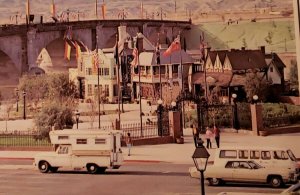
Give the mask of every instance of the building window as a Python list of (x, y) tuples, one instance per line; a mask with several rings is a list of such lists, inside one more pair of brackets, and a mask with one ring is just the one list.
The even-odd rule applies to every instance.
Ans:
[(86, 68), (86, 75), (92, 75), (92, 68)]
[(106, 97), (109, 96), (109, 85), (105, 85), (105, 95)]
[(116, 85), (113, 85), (113, 96), (117, 96), (118, 94), (118, 85), (114, 84)]
[(270, 67), (270, 72), (273, 72), (273, 67)]
[(239, 158), (242, 159), (248, 159), (249, 155), (248, 157), (248, 150), (240, 150), (239, 153)]
[(103, 75), (108, 76), (109, 74), (109, 68), (103, 68)]
[(86, 95), (91, 96), (92, 96), (92, 85), (90, 84), (88, 84), (88, 88), (87, 92), (88, 94)]
[(178, 73), (178, 69), (179, 65), (173, 65), (172, 68), (172, 73)]
[(77, 139), (76, 142), (78, 144), (87, 144), (87, 139)]
[(83, 62), (81, 60), (80, 65), (80, 70), (82, 73), (83, 69)]
[(261, 157), (264, 161), (265, 160), (271, 159), (271, 156), (270, 151), (262, 151), (261, 153)]
[(221, 150), (220, 152), (220, 156), (218, 157), (223, 158), (237, 158), (237, 151), (235, 150)]

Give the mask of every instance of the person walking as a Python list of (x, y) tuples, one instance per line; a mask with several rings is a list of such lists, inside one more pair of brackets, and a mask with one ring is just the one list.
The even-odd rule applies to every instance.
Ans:
[(126, 140), (126, 144), (128, 149), (128, 156), (132, 155), (131, 154), (132, 141), (130, 133), (127, 133), (127, 136), (125, 142)]
[(218, 127), (216, 126), (214, 126), (213, 131), (213, 132), (217, 146), (218, 149), (220, 145), (220, 131)]
[(191, 125), (193, 136), (195, 147), (197, 147), (197, 145), (199, 137), (199, 133), (196, 127), (194, 126), (196, 125)]
[(207, 146), (205, 147), (210, 148), (212, 148), (211, 142), (211, 138), (213, 134), (212, 133), (209, 127), (206, 127), (206, 134)]

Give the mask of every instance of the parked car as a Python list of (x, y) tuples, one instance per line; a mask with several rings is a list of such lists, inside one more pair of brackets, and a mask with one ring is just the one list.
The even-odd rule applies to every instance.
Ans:
[[(285, 169), (281, 169), (270, 167), (264, 167), (253, 161), (241, 160), (228, 160), (224, 167), (224, 165), (213, 164), (207, 167), (205, 174), (206, 179), (208, 180), (210, 185), (219, 185), (226, 182), (241, 182), (266, 183), (273, 187), (279, 187), (287, 183), (292, 183), (297, 181), (295, 171), (289, 171)], [(192, 177), (199, 177), (197, 169), (193, 167), (194, 168), (190, 168), (190, 173)]]

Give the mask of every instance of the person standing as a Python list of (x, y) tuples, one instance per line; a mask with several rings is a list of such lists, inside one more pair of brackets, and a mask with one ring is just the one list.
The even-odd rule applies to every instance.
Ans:
[(126, 142), (126, 143), (128, 150), (128, 156), (132, 155), (131, 154), (132, 141), (130, 133), (127, 133)]
[(211, 138), (213, 134), (212, 133), (209, 127), (206, 127), (206, 134), (207, 146), (205, 147), (210, 148), (212, 148), (211, 142)]
[(193, 136), (196, 149), (197, 147), (199, 136), (199, 132), (195, 125), (191, 125), (192, 130), (193, 132)]
[(216, 145), (217, 143), (217, 148), (219, 148), (220, 144), (220, 131), (218, 127), (214, 126), (213, 133), (215, 137)]

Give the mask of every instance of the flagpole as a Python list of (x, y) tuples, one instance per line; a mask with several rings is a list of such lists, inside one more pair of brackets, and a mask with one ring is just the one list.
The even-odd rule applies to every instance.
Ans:
[[(184, 83), (183, 72), (182, 57), (181, 48), (180, 51), (180, 59), (181, 75), (181, 81), (182, 88), (181, 90), (183, 95), (184, 93)], [(183, 99), (182, 106), (182, 119), (183, 129), (185, 126), (185, 118), (184, 120), (185, 114), (185, 107), (184, 109), (185, 105), (185, 101)]]
[(138, 71), (139, 83), (139, 97), (140, 113), (140, 127), (141, 137), (143, 137), (143, 128), (142, 121), (143, 123), (142, 118), (142, 109), (141, 94), (141, 74), (140, 76), (141, 72), (141, 69), (139, 57), (140, 52), (138, 46), (138, 35), (137, 38), (136, 47), (138, 51), (138, 69), (139, 73)]
[[(99, 80), (100, 74), (100, 67), (98, 66), (97, 76), (98, 80), (97, 78), (98, 92), (98, 126), (99, 124), (98, 129), (101, 129), (100, 116), (101, 116), (100, 105), (101, 102), (100, 97), (100, 87), (99, 83), (101, 82), (99, 82), (100, 78)], [(97, 54), (98, 56), (98, 51)]]
[(121, 123), (120, 108), (120, 80), (119, 67), (119, 63), (118, 48), (118, 33), (116, 36), (116, 48), (117, 46), (116, 50), (117, 54), (116, 52), (116, 58), (117, 70), (117, 74), (118, 90), (118, 121), (119, 123), (118, 130), (120, 130)]

